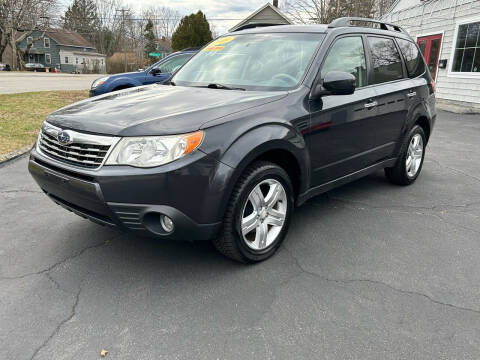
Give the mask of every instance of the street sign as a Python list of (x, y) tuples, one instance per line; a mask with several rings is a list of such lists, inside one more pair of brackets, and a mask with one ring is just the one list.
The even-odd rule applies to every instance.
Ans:
[(163, 55), (160, 53), (151, 52), (147, 55), (154, 57), (160, 57)]

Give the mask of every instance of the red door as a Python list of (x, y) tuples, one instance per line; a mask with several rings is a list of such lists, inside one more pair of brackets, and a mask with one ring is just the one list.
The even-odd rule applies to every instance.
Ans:
[(440, 51), (442, 38), (442, 34), (435, 34), (437, 35), (423, 36), (418, 38), (417, 42), (422, 53), (424, 57), (430, 71), (430, 72), (435, 80), (436, 78), (438, 62)]

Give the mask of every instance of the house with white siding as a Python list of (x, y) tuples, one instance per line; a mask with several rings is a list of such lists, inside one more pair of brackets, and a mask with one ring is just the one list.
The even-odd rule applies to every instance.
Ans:
[(436, 94), (438, 107), (467, 112), (480, 112), (480, 0), (396, 0), (382, 19), (383, 21), (393, 23), (403, 27), (417, 42), (436, 81)]
[(273, 25), (287, 25), (292, 24), (291, 20), (286, 17), (278, 8), (278, 0), (274, 0), (272, 4), (268, 3), (263, 6), (255, 11), (246, 18), (241, 21), (228, 31), (232, 32), (260, 25), (264, 26)]

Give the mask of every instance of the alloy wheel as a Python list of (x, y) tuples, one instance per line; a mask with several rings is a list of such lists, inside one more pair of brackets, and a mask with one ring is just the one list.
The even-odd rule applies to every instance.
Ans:
[(244, 206), (242, 211), (241, 224), (241, 231), (244, 242), (250, 248), (257, 251), (265, 249), (275, 242), (284, 225), (287, 212), (287, 197), (286, 192), (282, 184), (278, 181), (274, 179), (266, 179), (256, 185), (250, 193)]
[(423, 140), (421, 134), (415, 134), (410, 141), (409, 146), (407, 151), (406, 164), (406, 168), (407, 174), (411, 179), (416, 175), (420, 167), (423, 157)]

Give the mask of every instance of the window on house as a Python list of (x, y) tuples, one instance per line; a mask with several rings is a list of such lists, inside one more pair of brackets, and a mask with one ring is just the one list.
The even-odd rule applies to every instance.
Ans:
[(401, 52), (405, 60), (406, 65), (408, 74), (410, 78), (414, 78), (421, 75), (425, 72), (425, 68), (424, 63), (420, 55), (420, 53), (417, 47), (413, 42), (396, 38)]
[(102, 57), (101, 61), (101, 65), (104, 65), (104, 59)]
[(68, 64), (69, 62), (69, 60), (68, 56), (65, 56), (65, 64)]
[(50, 39), (46, 37), (44, 37), (44, 47), (46, 48), (50, 48)]
[(45, 60), (46, 64), (51, 64), (51, 55), (47, 53), (46, 55), (45, 53)]
[(377, 37), (368, 37), (371, 53), (373, 65), (373, 83), (377, 84), (397, 80), (403, 78), (403, 70), (401, 58), (393, 39)]
[(30, 44), (32, 44), (31, 48), (32, 46), (33, 48), (33, 37), (27, 37), (27, 45)]
[(79, 63), (78, 58), (78, 56), (75, 60), (76, 64), (78, 64)]
[(474, 22), (476, 23), (464, 24), (458, 26), (457, 36), (453, 61), (452, 72), (480, 72), (480, 22)]

